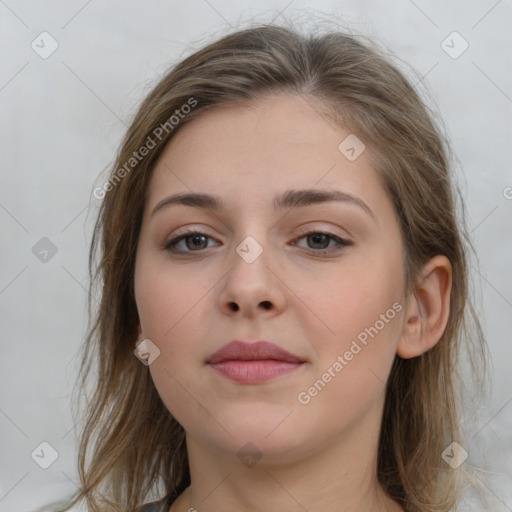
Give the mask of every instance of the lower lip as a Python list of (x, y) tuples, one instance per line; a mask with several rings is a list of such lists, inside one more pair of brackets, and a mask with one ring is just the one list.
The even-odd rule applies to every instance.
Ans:
[(250, 384), (262, 383), (282, 375), (292, 372), (301, 367), (303, 363), (299, 363), (271, 360), (241, 361), (240, 360), (231, 360), (209, 365), (225, 377), (236, 382)]

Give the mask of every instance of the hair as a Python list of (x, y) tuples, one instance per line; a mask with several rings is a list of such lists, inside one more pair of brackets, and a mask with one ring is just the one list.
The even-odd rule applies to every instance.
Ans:
[[(167, 496), (179, 494), (191, 484), (184, 430), (165, 407), (154, 386), (150, 373), (133, 355), (139, 320), (134, 294), (135, 256), (148, 185), (154, 165), (166, 144), (187, 123), (212, 108), (252, 102), (275, 93), (292, 93), (314, 102), (328, 121), (348, 129), (364, 142), (375, 170), (394, 206), (398, 218), (405, 255), (405, 294), (414, 293), (421, 281), (421, 267), (435, 255), (445, 255), (453, 265), (449, 320), (439, 343), (419, 357), (403, 359), (396, 355), (388, 381), (378, 450), (377, 477), (384, 491), (410, 512), (449, 511), (458, 503), (460, 492), (459, 471), (452, 470), (441, 458), (442, 451), (453, 441), (460, 441), (459, 367), (461, 346), (469, 350), (472, 375), (484, 375), (478, 361), (485, 361), (485, 339), (470, 295), (468, 253), (472, 247), (462, 217), (458, 215), (450, 145), (436, 122), (436, 115), (422, 100), (407, 78), (375, 42), (335, 30), (322, 34), (302, 34), (296, 29), (269, 23), (234, 31), (192, 53), (167, 72), (142, 102), (119, 148), (96, 220), (89, 257), (91, 288), (89, 303), (90, 322), (80, 367), (81, 389), (85, 389), (93, 364), (97, 374), (92, 397), (88, 402), (79, 448), (79, 472), (81, 488), (63, 512), (84, 498), (91, 511), (116, 510), (135, 512), (162, 483)], [(129, 160), (151, 140), (153, 146), (140, 161)], [(95, 305), (95, 290), (100, 290), (99, 306)], [(85, 462), (90, 449), (93, 457)]]

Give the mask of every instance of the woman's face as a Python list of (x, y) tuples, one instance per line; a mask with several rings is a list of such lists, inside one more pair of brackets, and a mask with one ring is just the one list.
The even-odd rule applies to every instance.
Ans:
[[(371, 166), (369, 154), (354, 136), (326, 121), (314, 100), (290, 94), (270, 96), (248, 108), (223, 107), (207, 112), (180, 129), (159, 158), (150, 182), (137, 251), (135, 293), (143, 335), (161, 350), (149, 369), (162, 401), (191, 438), (204, 447), (233, 458), (246, 444), (267, 457), (266, 461), (292, 461), (355, 435), (376, 444), (386, 384), (403, 326), (403, 255), (399, 226), (391, 203)], [(298, 357), (301, 363), (251, 362), (239, 360), (215, 365), (207, 363), (213, 354), (233, 340), (270, 342)], [(174, 194), (198, 194), (211, 196), (221, 205), (216, 209), (206, 207), (199, 201), (165, 201)], [(337, 200), (322, 200), (321, 192), (338, 194)], [(189, 230), (200, 233), (175, 241)]]

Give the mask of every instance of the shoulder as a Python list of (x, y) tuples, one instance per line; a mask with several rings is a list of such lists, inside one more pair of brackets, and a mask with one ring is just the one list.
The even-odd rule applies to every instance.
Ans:
[[(170, 506), (174, 499), (170, 499), (166, 497), (160, 500), (145, 504), (138, 508), (136, 512), (168, 512)], [(59, 508), (66, 505), (68, 502), (58, 502), (43, 507), (36, 510), (36, 512), (55, 512)], [(80, 501), (70, 508), (67, 512), (90, 512), (87, 507), (84, 501)]]
[[(168, 512), (171, 505), (177, 497), (165, 497), (160, 500), (145, 504), (138, 508), (136, 512)], [(60, 501), (41, 507), (43, 508), (38, 508), (36, 512), (54, 512), (58, 509), (67, 505), (68, 501)], [(70, 507), (67, 512), (90, 512), (83, 500)]]

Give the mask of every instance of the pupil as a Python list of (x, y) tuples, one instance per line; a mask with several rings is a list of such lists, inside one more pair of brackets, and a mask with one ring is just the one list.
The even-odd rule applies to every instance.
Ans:
[(206, 237), (203, 235), (194, 235), (191, 237), (192, 243), (192, 245), (195, 246), (196, 249), (198, 244), (199, 246), (201, 243), (201, 239), (203, 239)]
[(324, 248), (325, 244), (323, 244), (321, 243), (322, 239), (323, 239), (325, 243), (326, 236), (325, 234), (317, 233), (309, 236), (314, 240), (313, 243), (319, 243)]

